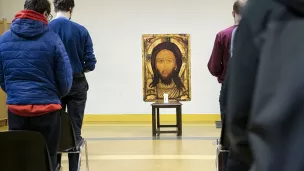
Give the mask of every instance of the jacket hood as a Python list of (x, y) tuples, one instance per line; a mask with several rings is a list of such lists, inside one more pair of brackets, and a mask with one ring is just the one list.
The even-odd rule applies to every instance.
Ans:
[(10, 28), (12, 32), (16, 34), (21, 37), (25, 38), (29, 38), (39, 36), (43, 34), (44, 32), (48, 31), (48, 23), (45, 17), (41, 14), (34, 11), (28, 10), (23, 10), (16, 14), (15, 19), (14, 19)]
[(304, 17), (304, 0), (275, 0), (277, 1), (288, 7), (290, 10), (300, 15), (303, 15)]

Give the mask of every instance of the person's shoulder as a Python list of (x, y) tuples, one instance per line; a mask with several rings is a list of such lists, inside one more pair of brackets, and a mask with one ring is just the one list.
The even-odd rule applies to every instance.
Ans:
[(8, 43), (13, 42), (22, 42), (22, 38), (21, 38), (16, 35), (9, 29), (9, 30), (5, 32), (1, 35), (0, 36), (0, 49), (5, 46), (6, 47), (12, 45)]
[(52, 30), (49, 29), (47, 32), (45, 32), (44, 36), (43, 34), (44, 38), (50, 39), (51, 41), (51, 38), (55, 39), (60, 38), (58, 34), (57, 34)]
[(9, 30), (7, 31), (0, 36), (0, 43), (4, 43), (9, 41), (12, 40), (12, 36), (13, 36), (11, 31)]
[(75, 23), (68, 19), (67, 18), (59, 17), (60, 18), (55, 18), (55, 19), (49, 22), (49, 27), (54, 29), (55, 28), (71, 28), (72, 26), (73, 31), (76, 27), (77, 29), (77, 25), (75, 25)]
[(75, 27), (77, 27), (79, 31), (83, 33), (87, 33), (88, 31), (85, 26), (82, 25), (73, 21), (71, 21)]
[(53, 19), (53, 20), (49, 22), (49, 26), (51, 27), (63, 24), (65, 23), (65, 20), (61, 18), (57, 18)]
[(66, 22), (63, 24), (67, 25), (65, 24), (69, 24), (69, 28), (72, 28), (73, 32), (77, 32), (81, 34), (79, 35), (87, 35), (88, 31), (85, 26), (82, 25), (76, 22), (69, 20), (65, 19), (61, 19), (63, 20), (58, 22)]
[(237, 26), (234, 25), (232, 26), (231, 26), (222, 30), (219, 32), (218, 31), (218, 35), (224, 35), (231, 34), (235, 28)]
[(58, 34), (57, 34), (53, 31), (52, 30), (48, 30), (43, 36), (43, 38), (42, 36), (44, 42), (47, 42), (51, 44), (56, 46), (57, 45), (59, 44), (57, 43), (61, 43), (61, 39)]

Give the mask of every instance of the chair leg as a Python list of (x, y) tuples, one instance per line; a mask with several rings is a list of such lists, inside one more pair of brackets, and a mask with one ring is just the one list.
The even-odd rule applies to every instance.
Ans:
[(86, 171), (89, 171), (89, 164), (88, 151), (87, 141), (85, 140), (84, 139), (85, 148), (86, 162)]
[(78, 171), (81, 171), (81, 161), (82, 151), (82, 147), (80, 147), (79, 152), (78, 166)]
[(219, 141), (217, 138), (216, 143), (216, 171), (219, 171), (219, 161), (218, 157), (219, 153)]
[(155, 113), (156, 109), (155, 107), (152, 107), (152, 136), (155, 137), (156, 137), (156, 111)]
[(62, 166), (59, 164), (57, 164), (56, 171), (62, 171)]

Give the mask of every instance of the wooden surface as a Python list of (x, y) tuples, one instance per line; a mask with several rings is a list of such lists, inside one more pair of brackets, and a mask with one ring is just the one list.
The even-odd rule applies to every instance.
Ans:
[(10, 23), (5, 19), (0, 19), (0, 36), (6, 31), (9, 29), (11, 23)]
[[(177, 136), (182, 136), (182, 105), (180, 102), (176, 101), (172, 101), (168, 103), (166, 103), (160, 102), (152, 104), (152, 135), (153, 137), (160, 136), (160, 134), (167, 133), (171, 133), (169, 134), (176, 133), (177, 133)], [(175, 113), (176, 119), (176, 123), (172, 125), (163, 125), (160, 123), (161, 121), (160, 117), (161, 119), (160, 109), (163, 108), (175, 108), (176, 110), (176, 115)], [(161, 128), (176, 128), (176, 130), (171, 130), (165, 129), (167, 130), (161, 130)]]
[[(91, 171), (172, 171), (215, 171), (216, 148), (214, 144), (214, 139), (220, 135), (220, 130), (215, 128), (214, 124), (207, 125), (199, 124), (184, 124), (183, 136), (182, 139), (178, 139), (175, 135), (165, 135), (160, 137), (160, 139), (153, 140), (151, 133), (151, 124), (137, 124), (131, 125), (114, 124), (110, 125), (100, 124), (85, 124), (83, 128), (83, 137), (87, 138)], [(68, 171), (68, 164), (67, 155), (63, 155), (63, 171)], [(82, 164), (85, 164), (84, 155), (82, 158)], [(82, 171), (85, 171), (83, 167)]]
[(0, 127), (8, 126), (7, 125), (7, 119), (3, 119), (5, 120), (0, 120)]
[[(6, 99), (6, 95), (1, 89), (0, 92), (0, 121), (1, 121), (5, 121), (4, 123), (6, 123), (7, 117), (7, 110)], [(1, 122), (0, 125), (3, 126), (3, 123), (4, 122)]]

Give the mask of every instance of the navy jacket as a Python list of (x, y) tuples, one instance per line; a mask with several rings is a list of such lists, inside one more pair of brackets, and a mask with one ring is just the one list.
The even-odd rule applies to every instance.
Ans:
[(74, 74), (78, 74), (83, 73), (89, 71), (93, 71), (95, 68), (96, 60), (93, 49), (93, 44), (89, 33), (86, 28), (78, 24), (63, 17), (59, 17), (50, 22), (49, 26), (53, 31), (59, 35), (62, 40), (64, 44), (70, 60), (72, 68)]
[(68, 56), (61, 40), (58, 35), (50, 31), (47, 24), (39, 20), (24, 18), (17, 18), (12, 22), (10, 30), (3, 34), (0, 38), (0, 83), (1, 87), (7, 94), (7, 104), (13, 105), (52, 104), (60, 104), (60, 98), (66, 95), (70, 90), (72, 83), (72, 72)]

